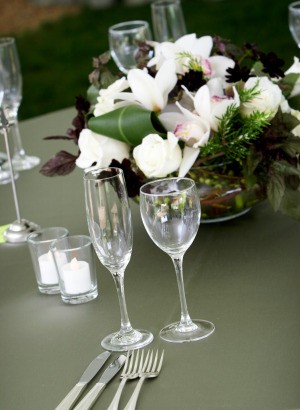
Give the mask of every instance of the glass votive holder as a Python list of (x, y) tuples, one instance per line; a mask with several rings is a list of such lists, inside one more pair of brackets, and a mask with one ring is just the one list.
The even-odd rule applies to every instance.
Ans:
[(97, 281), (94, 259), (94, 251), (90, 237), (82, 235), (75, 235), (62, 238), (52, 242), (50, 249), (55, 261), (59, 276), (59, 282), (62, 301), (69, 304), (78, 304), (87, 302), (93, 300), (98, 296)]
[(49, 227), (33, 232), (27, 237), (27, 241), (29, 248), (39, 291), (45, 294), (56, 294), (60, 293), (58, 273), (50, 248), (52, 242), (57, 239), (67, 237), (69, 233), (67, 229), (63, 227)]

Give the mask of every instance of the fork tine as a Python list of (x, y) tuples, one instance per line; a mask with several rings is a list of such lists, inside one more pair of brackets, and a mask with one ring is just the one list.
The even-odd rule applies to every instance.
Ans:
[(156, 369), (157, 362), (158, 356), (158, 351), (157, 349), (153, 364), (151, 370), (153, 373)]
[(157, 372), (160, 372), (162, 366), (164, 355), (164, 351), (163, 349), (161, 356), (159, 364), (157, 370)]
[(150, 354), (149, 361), (149, 362), (147, 366), (147, 368), (145, 363), (145, 367), (143, 370), (144, 372), (145, 370), (146, 367), (146, 373), (147, 372), (149, 372), (151, 368), (153, 360), (153, 351), (152, 349)]
[(133, 350), (132, 355), (130, 362), (130, 365), (127, 373), (130, 373), (131, 372), (136, 360), (138, 360), (138, 357), (136, 357), (136, 352), (134, 351)]
[(121, 376), (122, 374), (122, 376), (125, 375), (129, 366), (130, 360), (130, 350), (128, 350), (125, 363)]

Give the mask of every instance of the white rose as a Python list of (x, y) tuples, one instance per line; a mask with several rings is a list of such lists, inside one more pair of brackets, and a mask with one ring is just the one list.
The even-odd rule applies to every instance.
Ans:
[[(292, 66), (285, 72), (285, 75), (292, 74), (300, 74), (300, 63), (299, 58), (295, 57), (294, 58), (294, 62)], [(290, 95), (290, 97), (293, 97), (299, 94), (300, 94), (300, 77), (299, 77), (295, 84), (293, 89)]]
[(117, 140), (103, 136), (99, 134), (95, 133), (88, 129), (83, 129), (80, 134), (78, 142), (78, 145), (81, 152), (79, 157), (77, 158), (76, 163), (77, 166), (84, 169), (90, 167), (95, 163), (97, 167), (105, 167), (109, 166), (112, 160), (114, 159), (120, 162), (125, 158), (129, 158), (129, 147), (127, 144)]
[(178, 169), (182, 159), (182, 153), (178, 144), (178, 140), (172, 132), (168, 132), (167, 139), (162, 138), (156, 134), (150, 134), (143, 138), (142, 144), (134, 148), (133, 152), (133, 156), (138, 166), (148, 178), (156, 178), (164, 177)]
[(256, 111), (264, 113), (269, 114), (269, 120), (275, 116), (282, 101), (282, 94), (279, 86), (275, 84), (266, 77), (250, 77), (245, 84), (245, 89), (252, 89), (257, 83), (257, 90), (259, 93), (249, 102), (243, 104), (241, 108), (241, 112), (245, 115), (249, 115)]

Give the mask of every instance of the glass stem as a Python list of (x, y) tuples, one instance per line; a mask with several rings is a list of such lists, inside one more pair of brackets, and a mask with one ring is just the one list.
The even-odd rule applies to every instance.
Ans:
[(14, 121), (10, 123), (9, 132), (10, 132), (11, 140), (13, 141), (14, 153), (14, 157), (16, 157), (21, 158), (25, 156), (25, 152), (23, 148), (22, 143), (21, 137), (19, 129), (18, 121), (16, 118)]
[(178, 287), (180, 300), (181, 310), (181, 317), (180, 324), (183, 326), (188, 326), (192, 325), (192, 321), (190, 317), (188, 312), (186, 299), (184, 286), (183, 275), (183, 255), (178, 255), (180, 256), (171, 256), (175, 269)]
[(124, 278), (123, 274), (117, 273), (113, 275), (114, 281), (116, 286), (119, 303), (120, 308), (121, 320), (121, 327), (120, 331), (123, 333), (127, 333), (132, 331), (133, 329), (129, 320), (126, 304), (124, 288)]

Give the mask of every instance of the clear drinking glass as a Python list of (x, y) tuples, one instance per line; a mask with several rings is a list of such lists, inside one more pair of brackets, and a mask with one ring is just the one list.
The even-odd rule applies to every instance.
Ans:
[(27, 237), (27, 241), (31, 257), (39, 291), (42, 293), (51, 295), (60, 293), (58, 272), (53, 256), (50, 249), (52, 242), (58, 239), (67, 237), (69, 233), (67, 229), (63, 227), (48, 227), (32, 233)]
[(182, 9), (180, 0), (158, 0), (151, 3), (152, 24), (154, 35), (155, 40), (159, 42), (170, 41), (174, 41), (181, 37), (187, 33), (186, 28), (185, 21)]
[(192, 243), (197, 233), (199, 227), (201, 211), (199, 197), (194, 181), (188, 178), (168, 178), (150, 182), (142, 186), (140, 190), (140, 209), (143, 222), (147, 232), (154, 243), (171, 257), (175, 268), (179, 293), (181, 308), (181, 320), (166, 326), (160, 332), (160, 337), (165, 340), (171, 342), (187, 342), (199, 340), (208, 336), (214, 332), (214, 325), (209, 321), (198, 319), (191, 319), (188, 312), (184, 287), (183, 276), (183, 256)]
[(70, 304), (79, 304), (88, 302), (98, 297), (97, 278), (94, 263), (94, 251), (91, 240), (88, 236), (82, 235), (75, 235), (55, 240), (50, 247), (57, 269), (59, 281), (61, 297), (63, 302)]
[(300, 46), (300, 1), (297, 1), (292, 3), (288, 5), (289, 19), (289, 28), (293, 38), (299, 48)]
[[(2, 74), (0, 79), (2, 83), (4, 93), (2, 105), (5, 115), (10, 124), (9, 129), (9, 133), (14, 145), (14, 153), (12, 158), (13, 168), (18, 171), (31, 169), (40, 163), (40, 159), (38, 157), (26, 155), (22, 143), (18, 123), (18, 111), (22, 98), (22, 78), (20, 64), (15, 39), (10, 37), (0, 38), (0, 70)], [(6, 164), (2, 166), (6, 168)]]
[(118, 168), (106, 168), (86, 172), (84, 176), (85, 196), (86, 208), (88, 227), (95, 251), (101, 263), (109, 270), (113, 277), (116, 287), (119, 300), (121, 317), (121, 327), (119, 331), (109, 335), (102, 340), (101, 344), (105, 349), (115, 351), (124, 351), (142, 347), (150, 343), (153, 339), (153, 335), (149, 332), (145, 330), (136, 330), (132, 328), (127, 311), (124, 289), (124, 274), (131, 257), (133, 237), (131, 218), (131, 214), (126, 187), (122, 170)]
[(127, 74), (128, 70), (136, 67), (136, 62), (135, 55), (139, 48), (139, 44), (147, 40), (151, 40), (152, 36), (148, 22), (139, 20), (131, 21), (124, 22), (114, 25), (109, 28), (109, 45), (111, 54), (120, 71)]

